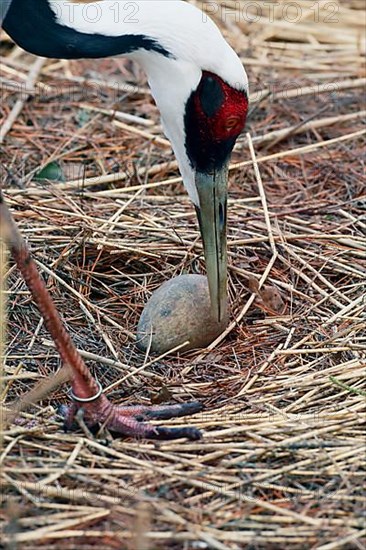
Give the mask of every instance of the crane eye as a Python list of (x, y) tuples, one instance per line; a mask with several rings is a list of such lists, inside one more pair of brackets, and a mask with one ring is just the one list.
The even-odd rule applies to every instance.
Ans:
[(226, 119), (225, 123), (225, 127), (227, 131), (231, 131), (232, 130), (238, 126), (240, 122), (240, 118), (236, 116), (230, 116)]

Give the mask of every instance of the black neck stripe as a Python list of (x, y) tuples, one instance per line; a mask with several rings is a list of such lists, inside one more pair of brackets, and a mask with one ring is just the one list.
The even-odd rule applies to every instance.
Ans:
[(156, 52), (166, 57), (175, 57), (154, 39), (145, 35), (137, 34), (115, 36), (81, 33), (69, 27), (59, 24), (55, 14), (50, 7), (48, 0), (13, 0), (3, 24), (4, 29), (18, 45), (28, 52), (44, 57), (63, 59), (98, 58), (127, 54), (142, 49)]

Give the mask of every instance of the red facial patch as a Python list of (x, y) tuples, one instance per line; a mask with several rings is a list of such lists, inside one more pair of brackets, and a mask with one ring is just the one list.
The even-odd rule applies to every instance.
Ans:
[(248, 100), (244, 91), (233, 88), (216, 75), (205, 71), (204, 70), (201, 81), (194, 96), (194, 105), (200, 128), (205, 135), (204, 142), (208, 139), (214, 141), (224, 141), (230, 138), (235, 138), (240, 134), (244, 127), (248, 109)]

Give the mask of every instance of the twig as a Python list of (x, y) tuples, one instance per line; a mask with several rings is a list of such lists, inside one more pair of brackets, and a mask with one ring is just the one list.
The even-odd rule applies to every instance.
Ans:
[[(364, 391), (360, 389), (352, 387), (342, 382), (335, 377), (334, 376), (330, 376), (329, 378), (331, 382), (332, 382), (348, 392), (352, 393), (366, 397), (366, 391)], [(366, 367), (366, 362), (365, 365)]]
[[(11, 129), (14, 123), (21, 112), (26, 102), (30, 96), (29, 96), (28, 92), (21, 97), (22, 98), (17, 100), (8, 117), (3, 123), (0, 129), (0, 143), (4, 142), (4, 139), (8, 133)], [(26, 88), (32, 88), (35, 84), (38, 77), (46, 60), (43, 58), (36, 58), (29, 72), (25, 85)]]
[[(3, 395), (4, 387), (5, 361), (6, 332), (7, 330), (7, 315), (6, 310), (7, 306), (6, 293), (6, 285), (7, 259), (7, 252), (2, 232), (2, 228), (0, 223), (0, 395)], [(4, 421), (2, 407), (0, 409), (0, 449), (2, 449), (3, 441)]]

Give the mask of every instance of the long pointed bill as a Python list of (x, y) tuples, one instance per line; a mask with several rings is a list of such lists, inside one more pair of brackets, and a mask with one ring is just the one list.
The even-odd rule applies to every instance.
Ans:
[(228, 167), (225, 165), (220, 169), (216, 170), (211, 173), (196, 172), (195, 182), (199, 197), (200, 205), (197, 209), (197, 213), (203, 242), (212, 311), (213, 315), (218, 322), (222, 322), (226, 318), (227, 312), (227, 242), (226, 235)]
[(0, 28), (3, 21), (4, 20), (11, 3), (12, 0), (0, 0)]

